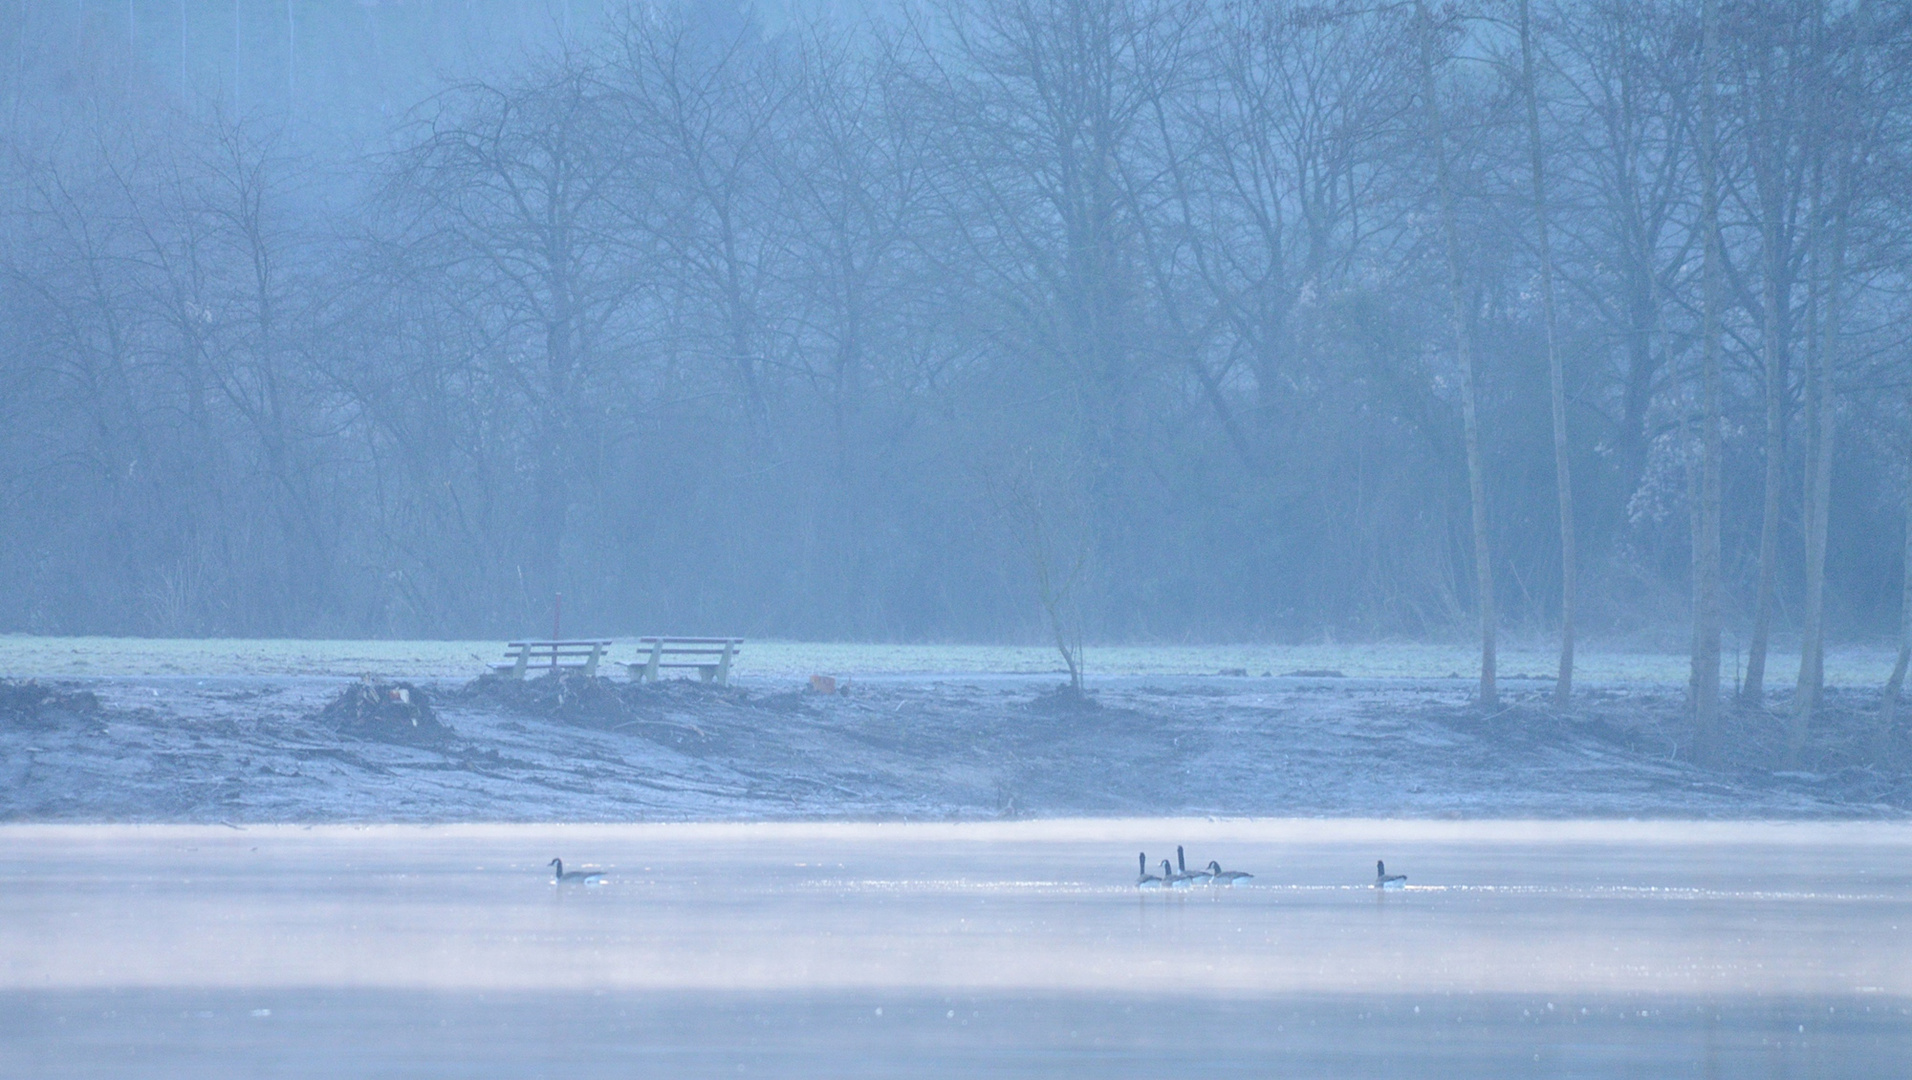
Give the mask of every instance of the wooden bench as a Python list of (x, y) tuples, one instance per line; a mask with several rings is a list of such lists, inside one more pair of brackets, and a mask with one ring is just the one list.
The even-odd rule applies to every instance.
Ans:
[(511, 642), (507, 646), (508, 663), (494, 666), (496, 672), (523, 679), (530, 670), (578, 669), (588, 676), (594, 676), (599, 662), (612, 643), (608, 640), (544, 640)]
[(697, 668), (703, 682), (727, 685), (731, 661), (741, 649), (744, 638), (696, 638), (646, 637), (638, 639), (640, 660), (628, 665), (631, 677), (646, 682), (656, 682), (663, 668)]

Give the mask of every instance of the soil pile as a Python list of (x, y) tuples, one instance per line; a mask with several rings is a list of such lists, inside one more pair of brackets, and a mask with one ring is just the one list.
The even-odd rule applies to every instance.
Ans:
[(1065, 683), (1038, 695), (1024, 706), (1031, 713), (1054, 718), (1064, 718), (1094, 715), (1102, 712), (1102, 705), (1092, 693), (1083, 691)]
[(320, 711), (320, 718), (344, 735), (363, 739), (425, 746), (440, 745), (452, 737), (453, 731), (439, 720), (426, 692), (413, 684), (400, 682), (389, 683), (366, 680), (347, 687)]
[(529, 679), (487, 674), (469, 682), (449, 696), (461, 704), (499, 709), (520, 715), (647, 738), (685, 752), (708, 755), (723, 744), (717, 733), (736, 725), (755, 726), (750, 717), (766, 712), (786, 713), (802, 710), (796, 693), (754, 699), (747, 690), (680, 679), (649, 683), (622, 681), (568, 670)]
[(497, 675), (484, 675), (464, 685), (451, 695), (461, 702), (496, 705), (523, 715), (591, 726), (615, 726), (632, 721), (656, 720), (672, 709), (751, 706), (751, 695), (745, 690), (683, 680), (667, 680), (652, 684), (624, 681), (570, 671), (562, 671), (534, 678), (520, 679)]
[(77, 720), (94, 720), (100, 716), (102, 709), (98, 698), (92, 691), (64, 689), (41, 684), (33, 680), (19, 681), (0, 679), (0, 724), (23, 727), (52, 727)]

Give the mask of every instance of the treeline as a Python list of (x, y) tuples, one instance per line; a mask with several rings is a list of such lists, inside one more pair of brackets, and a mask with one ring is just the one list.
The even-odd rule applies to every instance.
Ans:
[(567, 629), (899, 639), (1056, 635), (1058, 640), (1453, 635), (1494, 599), (1489, 626), (1552, 635), (1563, 612), (1561, 461), (1570, 480), (1578, 624), (1602, 635), (1685, 644), (1716, 488), (1720, 617), (1729, 650), (1800, 634), (1896, 632), (1907, 512), (1906, 254), (1912, 27), (1902, 4), (1806, 0), (1354, 4), (1167, 0), (933, 0), (886, 18), (759, 21), (725, 6), (632, 6), (510, 70), (445, 86), (349, 152), (313, 133), (326, 103), (248, 112), (156, 65), (103, 63), (104, 46), (10, 74), (0, 192), (0, 628), (48, 633), (498, 635), (542, 630), (561, 591)]

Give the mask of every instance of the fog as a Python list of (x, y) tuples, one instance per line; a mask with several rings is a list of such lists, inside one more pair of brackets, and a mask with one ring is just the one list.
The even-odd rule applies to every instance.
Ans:
[[(1409, 1076), (1837, 1076), (1891, 1073), (1907, 1047), (1908, 834), (1902, 825), (1533, 824), (1118, 821), (1005, 824), (381, 828), (377, 829), (11, 828), (0, 861), (0, 1064), (18, 1076), (556, 1075), (580, 1071), (693, 1076), (1151, 1076), (1179, 1068), (1240, 1075), (1346, 1075), (1378, 1069)], [(1260, 873), (1235, 888), (1137, 893), (1125, 847), (1174, 845)], [(570, 868), (587, 853), (609, 876), (604, 886), (553, 887), (543, 864), (560, 852)], [(1362, 880), (1376, 852), (1410, 876), (1406, 890), (1381, 892)]]
[(719, 632), (815, 639), (1105, 641), (1451, 637), (1473, 626), (1551, 637), (1563, 621), (1561, 478), (1569, 480), (1577, 626), (1607, 640), (1685, 647), (1700, 584), (1731, 647), (1897, 631), (1905, 512), (1906, 12), (1891, 4), (1760, 3), (1723, 8), (1709, 40), (1693, 4), (1538, 3), (1523, 52), (1519, 6), (932, 2), (775, 8), (525, 2), (16, 2), (0, 22), (6, 155), (0, 179), (0, 628), (46, 634), (486, 636), (548, 626), (555, 593), (578, 633)]
[(9, 1075), (1162, 1075), (1888, 1075), (1906, 1059), (1912, 739), (1900, 700), (1912, 658), (1912, 6), (1875, 0), (764, 0), (0, 0), (0, 1072)]

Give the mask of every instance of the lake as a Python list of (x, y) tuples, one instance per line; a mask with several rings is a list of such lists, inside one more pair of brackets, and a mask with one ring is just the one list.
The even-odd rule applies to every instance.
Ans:
[[(1896, 1076), (1912, 1054), (1912, 826), (1890, 823), (1531, 822), (1154, 819), (972, 823), (367, 827), (0, 826), (0, 1076), (1144, 1076), (1185, 1069), (1229, 1075), (1725, 1076)], [(1147, 893), (1133, 887), (1137, 850), (1172, 859), (1179, 842), (1195, 866), (1213, 860), (1257, 875), (1242, 887)], [(547, 861), (605, 870), (603, 887), (552, 886)], [(1410, 877), (1403, 892), (1371, 888), (1375, 859)]]

